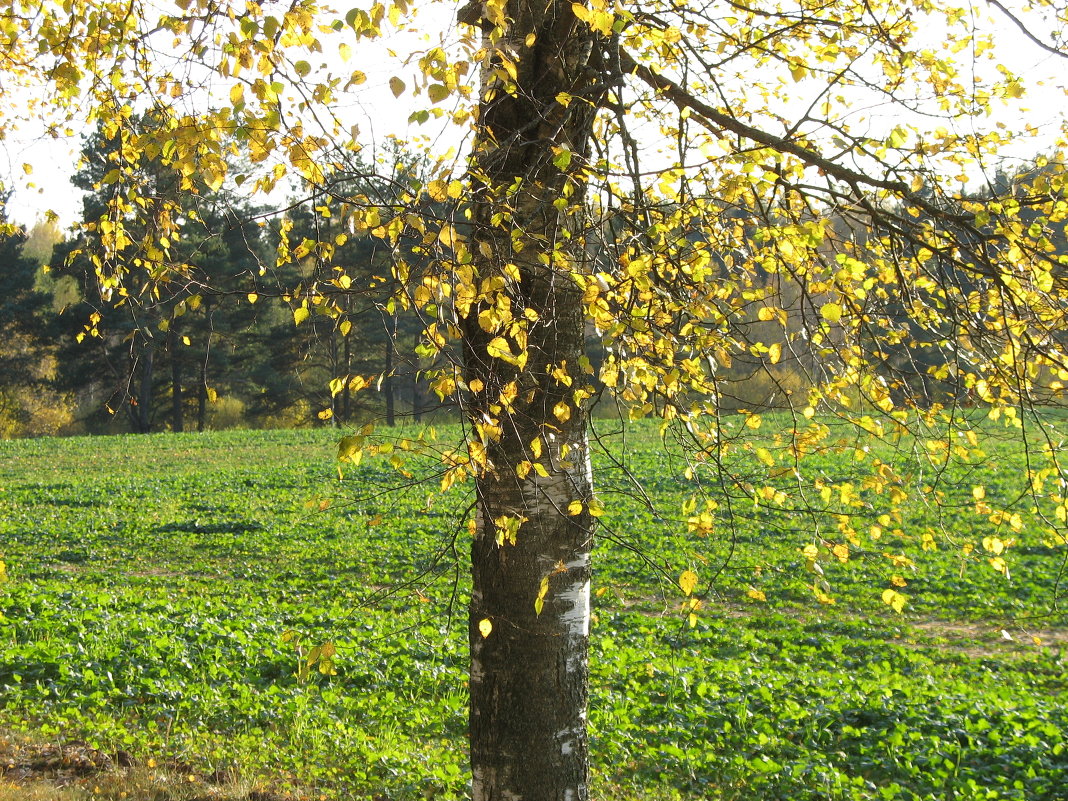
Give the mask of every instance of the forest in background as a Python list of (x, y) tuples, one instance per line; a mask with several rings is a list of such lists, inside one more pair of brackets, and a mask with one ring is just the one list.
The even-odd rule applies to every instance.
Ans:
[[(452, 414), (451, 389), (430, 378), (451, 355), (424, 342), (428, 321), (419, 301), (420, 285), (397, 267), (431, 258), (418, 239), (401, 237), (392, 245), (370, 232), (356, 233), (349, 224), (357, 197), (364, 213), (371, 197), (384, 223), (400, 208), (403, 193), (422, 194), (429, 217), (453, 203), (460, 183), (426, 182), (420, 159), (395, 148), (374, 166), (348, 154), (335, 154), (348, 166), (280, 211), (250, 204), (240, 192), (240, 183), (183, 190), (169, 170), (119, 168), (122, 145), (97, 131), (85, 138), (81, 162), (71, 182), (84, 193), (82, 221), (65, 232), (55, 220), (40, 220), (29, 230), (0, 238), (0, 438), (47, 435), (352, 425), (374, 419), (388, 424)], [(936, 336), (912, 323), (902, 305), (897, 335), (884, 341), (876, 374), (898, 402), (923, 406), (933, 402), (972, 405), (975, 390), (959, 385)], [(805, 404), (816, 360), (794, 344), (765, 358), (714, 355), (722, 410), (783, 409)], [(122, 288), (106, 286), (97, 276), (109, 197), (130, 190), (157, 214), (181, 215), (182, 240), (126, 249), (131, 271)], [(1041, 157), (1023, 168), (999, 171), (980, 196), (1012, 199), (1019, 185), (1050, 175), (1049, 193), (1063, 196), (1058, 160)], [(752, 317), (742, 322), (750, 341), (771, 341), (782, 322), (754, 303)], [(806, 313), (818, 314), (816, 297), (782, 298), (783, 316), (803, 320)], [(304, 289), (337, 297), (345, 313), (338, 316), (317, 313)], [(858, 228), (844, 215), (833, 222), (841, 235), (861, 244), (874, 233)], [(587, 339), (590, 362), (599, 367), (604, 355), (598, 333), (590, 329)], [(1051, 231), (1056, 255), (1068, 254), (1064, 223)], [(139, 266), (165, 262), (173, 272), (166, 281)], [(1048, 395), (1029, 400), (1053, 404), (1061, 387), (1050, 381)], [(615, 235), (610, 217), (602, 232), (607, 244)], [(721, 265), (742, 254), (714, 254)], [(144, 247), (165, 247), (167, 252), (141, 252)], [(883, 340), (885, 331), (871, 331), (872, 340)], [(612, 247), (589, 257), (606, 258)], [(955, 273), (956, 283), (974, 280)]]
[[(41, 220), (28, 231), (0, 239), (0, 437), (59, 434), (170, 431), (342, 424), (375, 416), (391, 425), (401, 418), (420, 419), (443, 404), (422, 376), (435, 357), (420, 358), (416, 341), (423, 326), (414, 313), (394, 304), (393, 255), (374, 236), (349, 236), (344, 223), (345, 193), (371, 192), (387, 207), (392, 189), (418, 179), (397, 151), (391, 178), (368, 178), (358, 163), (312, 200), (281, 214), (251, 205), (229, 187), (181, 191), (164, 171), (123, 176), (117, 168), (117, 144), (96, 133), (87, 138), (74, 184), (84, 192), (83, 220), (99, 220), (119, 182), (127, 192), (133, 183), (144, 202), (184, 217), (183, 240), (168, 243), (167, 263), (181, 265), (182, 279), (149, 288), (153, 276), (137, 267), (141, 250), (131, 247), (130, 261), (138, 280), (117, 291), (98, 280), (93, 267), (99, 262), (101, 222), (80, 223), (67, 233), (53, 220)], [(310, 313), (307, 302), (294, 302), (287, 289), (300, 284), (343, 294), (344, 315), (334, 318)], [(310, 245), (326, 236), (336, 247), (328, 254)], [(370, 381), (378, 392), (356, 392)], [(346, 265), (341, 284), (336, 264)]]

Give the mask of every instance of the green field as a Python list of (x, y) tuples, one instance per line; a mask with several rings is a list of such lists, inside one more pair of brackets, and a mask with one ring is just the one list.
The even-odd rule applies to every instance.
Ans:
[[(330, 798), (463, 798), (466, 793), (466, 493), (438, 496), (432, 483), (389, 492), (399, 477), (383, 460), (369, 460), (337, 481), (332, 431), (233, 432), (0, 442), (0, 552), (9, 576), (0, 587), (0, 726), (194, 766), (200, 775), (231, 771), (318, 791)], [(991, 568), (979, 544), (986, 533), (971, 508), (971, 487), (981, 485), (1008, 510), (1030, 511), (1023, 452), (1009, 440), (993, 442), (982, 459), (944, 471), (939, 486), (960, 489), (964, 500), (910, 506), (909, 518), (841, 562), (820, 551), (834, 606), (816, 602), (802, 549), (827, 520), (718, 495), (723, 523), (707, 537), (691, 534), (678, 508), (694, 484), (681, 479), (681, 455), (663, 452), (653, 427), (636, 427), (595, 462), (607, 512), (596, 556), (590, 719), (596, 798), (897, 799), (1068, 799), (1067, 618), (1056, 607), (1066, 551), (1026, 524), (1009, 551), (1009, 577)], [(338, 645), (337, 673), (297, 680), (300, 650), (329, 639)], [(698, 572), (703, 604), (691, 629), (675, 579), (687, 567)], [(842, 450), (815, 456), (814, 469), (831, 476), (859, 469)], [(899, 572), (909, 601), (900, 615), (880, 595)], [(881, 513), (875, 495), (856, 508), (855, 526), (866, 533)], [(922, 552), (917, 544), (922, 531), (937, 531), (939, 550)], [(908, 551), (916, 569), (896, 566), (884, 555)], [(634, 490), (631, 476), (645, 489), (652, 506)]]

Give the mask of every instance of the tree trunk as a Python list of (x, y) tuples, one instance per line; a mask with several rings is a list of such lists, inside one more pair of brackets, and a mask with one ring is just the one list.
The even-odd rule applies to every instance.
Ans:
[(203, 356), (200, 361), (197, 391), (197, 432), (203, 432), (206, 428), (207, 407), (209, 393), (208, 374), (211, 351), (211, 344), (213, 332), (213, 312), (210, 298), (206, 298), (204, 302), (205, 315), (207, 319), (207, 328)]
[(208, 364), (210, 353), (211, 332), (209, 330), (206, 340), (204, 354), (200, 364), (199, 375), (197, 390), (197, 432), (203, 432), (206, 427), (206, 419), (208, 396)]
[(418, 364), (412, 366), (411, 371), (412, 418), (415, 423), (421, 422), (422, 417), (423, 403), (420, 388)]
[(384, 373), (382, 388), (384, 394), (386, 422), (387, 426), (391, 427), (395, 426), (395, 393), (394, 372), (395, 326), (396, 318), (392, 316), (387, 318)]
[[(351, 399), (350, 380), (352, 369), (352, 343), (351, 341), (352, 331), (351, 327), (347, 333), (343, 334), (343, 349), (344, 371), (345, 379), (341, 395), (341, 407), (340, 412), (342, 422), (349, 422), (352, 413), (351, 406)], [(346, 297), (346, 312), (350, 304), (350, 300)]]
[[(470, 730), (474, 801), (514, 799), (556, 801), (585, 801), (588, 797), (588, 747), (586, 729), (592, 531), (594, 522), (588, 508), (593, 493), (584, 414), (576, 412), (554, 439), (539, 433), (539, 408), (527, 408), (508, 416), (502, 424), (516, 427), (489, 451), (493, 471), (479, 479), (475, 537), (472, 546), (473, 587), (470, 614)], [(534, 459), (530, 441), (542, 442), (542, 455), (537, 459), (549, 475), (542, 476), (534, 469), (519, 479), (520, 462)], [(570, 349), (567, 343), (557, 343), (549, 352), (559, 355)], [(583, 504), (579, 514), (568, 514), (571, 502)], [(521, 521), (512, 541), (508, 528)], [(539, 614), (535, 601), (541, 596), (543, 604)], [(492, 627), (485, 636), (485, 620)]]
[(176, 330), (176, 321), (172, 319), (168, 334), (168, 347), (170, 351), (172, 410), (172, 431), (179, 432), (184, 431), (183, 394), (181, 380), (180, 351), (179, 353), (180, 339)]
[[(483, 295), (460, 322), (464, 340), (464, 379), (471, 392), (466, 409), (472, 432), (471, 459), (484, 467), (476, 481), (477, 507), (472, 556), (470, 727), (473, 801), (585, 801), (588, 797), (588, 750), (586, 719), (592, 537), (595, 519), (591, 514), (592, 484), (581, 369), (584, 335), (583, 293), (574, 276), (580, 270), (585, 164), (597, 101), (588, 68), (594, 41), (589, 28), (575, 19), (570, 2), (509, 0), (503, 12), (509, 26), (502, 40), (488, 34), (485, 42), (516, 61), (516, 87), (509, 91), (501, 81), (506, 69), (486, 69), (471, 172), (471, 247), (480, 287), (491, 275), (502, 278), (503, 289)], [(575, 99), (565, 105), (557, 99), (562, 94)], [(511, 352), (501, 354), (502, 338)]]
[(139, 359), (141, 371), (139, 391), (133, 417), (134, 429), (137, 433), (148, 433), (151, 429), (152, 390), (154, 379), (154, 343), (146, 340), (142, 347)]

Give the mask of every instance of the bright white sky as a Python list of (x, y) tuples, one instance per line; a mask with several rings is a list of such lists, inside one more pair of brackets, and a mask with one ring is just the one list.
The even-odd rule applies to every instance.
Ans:
[[(412, 98), (408, 92), (395, 99), (387, 83), (395, 74), (414, 86), (416, 67), (403, 65), (405, 55), (455, 38), (455, 13), (462, 0), (440, 0), (423, 6), (418, 19), (421, 33), (407, 32), (375, 42), (358, 44), (348, 68), (361, 68), (367, 75), (367, 82), (349, 93), (349, 102), (337, 110), (359, 126), (366, 152), (376, 154), (391, 134), (404, 141), (421, 140), (421, 145), (436, 154), (463, 147), (461, 134), (438, 123), (408, 125), (407, 119), (413, 109), (425, 107), (426, 98)], [(7, 176), (5, 183), (15, 191), (7, 213), (12, 220), (28, 226), (50, 210), (58, 214), (63, 224), (73, 223), (81, 215), (80, 195), (68, 180), (76, 165), (81, 137), (64, 140), (43, 139), (40, 131), (24, 124), (19, 139), (0, 143), (0, 176)], [(1005, 45), (1002, 59), (1029, 81), (1027, 121), (1050, 132), (1047, 140), (1021, 142), (1018, 152), (1005, 154), (1013, 158), (1028, 159), (1055, 140), (1068, 100), (1068, 60), (1045, 53), (1023, 38), (1010, 22), (998, 19), (996, 30), (998, 43)], [(23, 174), (23, 163), (33, 164), (33, 175)], [(1013, 108), (1011, 122), (1019, 122), (1018, 109)]]
[[(408, 92), (396, 98), (389, 86), (390, 77), (398, 76), (414, 87), (417, 67), (403, 64), (408, 56), (455, 39), (455, 17), (464, 0), (431, 0), (417, 5), (417, 31), (405, 31), (374, 41), (363, 41), (354, 47), (351, 61), (345, 66), (337, 56), (324, 57), (331, 67), (344, 74), (358, 68), (367, 75), (367, 82), (355, 88), (334, 108), (337, 114), (359, 127), (364, 156), (369, 160), (381, 151), (391, 137), (426, 148), (437, 154), (462, 147), (462, 135), (453, 127), (450, 132), (443, 123), (433, 120), (423, 125), (407, 123), (412, 111), (426, 106), (426, 97), (414, 98)], [(31, 121), (20, 124), (21, 136), (0, 143), (0, 181), (15, 192), (6, 210), (10, 219), (24, 226), (31, 226), (50, 211), (58, 214), (62, 225), (70, 225), (80, 218), (82, 193), (68, 181), (76, 169), (82, 142), (80, 133), (68, 139), (45, 138), (43, 125)], [(23, 164), (32, 164), (32, 174), (25, 174)], [(283, 205), (284, 197), (271, 198)]]

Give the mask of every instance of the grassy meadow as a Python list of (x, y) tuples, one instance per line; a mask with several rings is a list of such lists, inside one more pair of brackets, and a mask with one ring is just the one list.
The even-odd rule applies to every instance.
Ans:
[[(338, 434), (328, 431), (229, 432), (0, 442), (0, 554), (8, 575), (0, 587), (0, 731), (125, 755), (138, 765), (177, 764), (191, 787), (209, 788), (222, 777), (311, 798), (450, 799), (466, 797), (466, 511), (471, 499), (463, 487), (442, 497), (433, 483), (402, 486), (385, 460), (366, 460), (339, 483), (333, 455)], [(1014, 440), (993, 438), (981, 456), (936, 476), (946, 496), (921, 495), (904, 520), (883, 526), (876, 494), (856, 507), (851, 518), (863, 541), (844, 563), (821, 544), (819, 562), (834, 605), (817, 601), (804, 546), (835, 534), (827, 519), (708, 487), (720, 506), (714, 531), (692, 534), (679, 505), (694, 486), (676, 449), (663, 447), (653, 426), (634, 426), (623, 436), (609, 434), (594, 467), (607, 509), (596, 555), (590, 722), (596, 799), (1068, 799), (1068, 620), (1056, 605), (1068, 552), (1025, 524), (1007, 551), (1008, 577), (991, 568), (971, 488), (982, 485), (988, 502), (1027, 514), (1025, 453)], [(837, 483), (857, 469), (858, 446), (810, 456), (815, 469)], [(303, 655), (325, 640), (336, 644), (335, 674), (295, 675)], [(684, 568), (698, 572), (702, 605), (691, 628), (675, 580)], [(881, 600), (896, 575), (909, 601), (899, 614)], [(756, 465), (754, 485), (783, 476)], [(920, 532), (934, 532), (934, 551), (919, 548)], [(918, 451), (911, 470), (933, 470)], [(752, 454), (738, 453), (735, 468), (744, 472)], [(890, 558), (908, 552), (915, 567)]]

